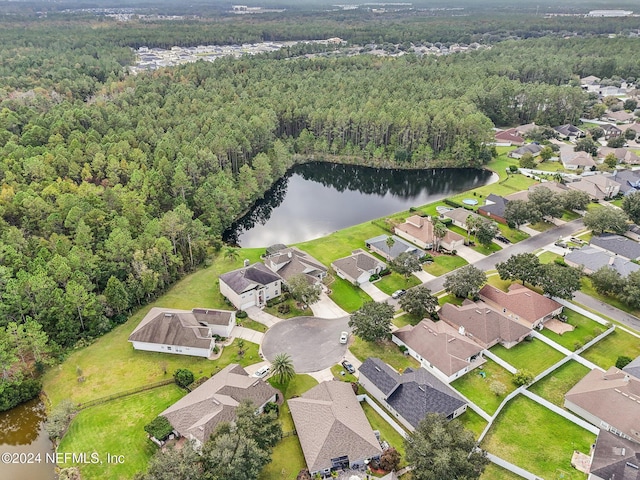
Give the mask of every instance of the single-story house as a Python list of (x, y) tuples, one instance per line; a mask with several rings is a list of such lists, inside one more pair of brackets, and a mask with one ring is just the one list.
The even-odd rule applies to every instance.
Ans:
[(369, 357), (359, 368), (359, 382), (363, 388), (396, 417), (408, 430), (413, 431), (424, 418), (430, 413), (436, 413), (444, 416), (450, 420), (457, 417), (466, 411), (467, 404), (454, 389), (423, 368), (415, 370), (409, 368), (405, 370), (403, 374), (398, 374), (395, 370), (378, 358)]
[(542, 295), (520, 284), (513, 283), (506, 292), (488, 284), (480, 290), (479, 295), (482, 300), (531, 329), (535, 328), (552, 318), (562, 313), (563, 306), (559, 303), (552, 299)]
[[(388, 260), (392, 260), (404, 253), (408, 253), (420, 258), (424, 256), (426, 252), (409, 243), (396, 235), (389, 236), (384, 234), (379, 236), (365, 240), (365, 246), (372, 251), (384, 257)], [(393, 243), (390, 247), (387, 242), (389, 238), (393, 238)]]
[(634, 442), (608, 432), (601, 430), (597, 438), (595, 446), (592, 453), (591, 463), (588, 480), (640, 480), (640, 443)]
[(614, 197), (619, 193), (621, 185), (610, 176), (599, 174), (594, 175), (584, 176), (577, 181), (567, 183), (566, 187), (571, 190), (583, 191), (589, 195), (591, 199), (604, 200)]
[(598, 151), (598, 159), (604, 160), (609, 154), (613, 154), (619, 163), (632, 164), (640, 164), (640, 157), (633, 151), (622, 147), (618, 148), (600, 147)]
[(448, 383), (452, 381), (484, 363), (482, 355), (483, 348), (474, 341), (459, 333), (457, 329), (444, 322), (434, 322), (429, 319), (424, 319), (415, 326), (407, 325), (392, 333), (392, 341), (398, 345), (407, 348), (408, 353), (419, 361), (421, 366), (434, 373), (440, 378)]
[(592, 237), (590, 244), (594, 246), (613, 253), (621, 257), (631, 260), (636, 260), (640, 259), (640, 243), (634, 241), (626, 237), (614, 234), (603, 234)]
[(601, 429), (640, 443), (640, 380), (619, 369), (614, 366), (605, 372), (598, 369), (593, 369), (565, 394), (564, 407)]
[(539, 127), (534, 122), (528, 124), (522, 125), (515, 127), (516, 134), (522, 137), (525, 137), (532, 131)]
[(220, 292), (238, 309), (242, 310), (252, 306), (256, 306), (260, 307), (265, 305), (267, 300), (275, 298), (281, 295), (282, 291), (282, 279), (278, 274), (273, 272), (262, 263), (257, 263), (220, 275), (219, 280)]
[(288, 404), (308, 469), (311, 475), (329, 476), (332, 471), (361, 468), (371, 460), (379, 458), (382, 453), (380, 444), (366, 417), (350, 384), (345, 382), (330, 381), (319, 384), (298, 397), (289, 399)]
[(618, 137), (622, 134), (622, 130), (616, 126), (612, 124), (602, 124), (598, 126), (603, 130), (604, 134), (604, 139), (607, 140)]
[(635, 117), (632, 113), (628, 113), (622, 109), (618, 111), (605, 113), (604, 118), (608, 121), (612, 121), (618, 123), (629, 123), (633, 121)]
[(607, 266), (618, 272), (624, 279), (629, 273), (640, 270), (640, 265), (636, 264), (625, 258), (616, 255), (610, 252), (606, 251), (587, 245), (578, 250), (575, 250), (565, 255), (564, 260), (570, 266), (582, 269), (585, 274), (589, 275), (602, 267)]
[(640, 190), (640, 170), (619, 169), (621, 170), (617, 170), (612, 174), (611, 179), (619, 183), (620, 187), (619, 191), (625, 195), (633, 193)]
[[(407, 218), (405, 222), (395, 227), (395, 233), (399, 236), (423, 248), (429, 249), (433, 249), (436, 239), (434, 233), (434, 226), (431, 217), (422, 217), (418, 215), (414, 215)], [(464, 244), (464, 237), (447, 229), (445, 236), (440, 241), (440, 247), (445, 250), (450, 251), (455, 250)]]
[(513, 128), (498, 132), (494, 135), (496, 143), (513, 145), (517, 145), (519, 146), (523, 144), (525, 140), (524, 138), (517, 134), (516, 129)]
[[(566, 193), (568, 189), (564, 184), (556, 182), (549, 181), (538, 183), (533, 185), (528, 188), (528, 192), (534, 191), (540, 188), (546, 188), (554, 193), (563, 195), (562, 194)], [(506, 198), (510, 199), (512, 196), (507, 196)]]
[(583, 85), (599, 85), (601, 80), (600, 78), (592, 75), (589, 75), (589, 76), (581, 78), (580, 80), (580, 84)]
[(519, 159), (528, 152), (535, 157), (538, 156), (543, 147), (538, 144), (530, 143), (532, 144), (527, 144), (509, 152), (507, 156), (512, 158)]
[(285, 282), (292, 277), (301, 274), (305, 276), (310, 284), (319, 284), (326, 277), (328, 269), (323, 264), (307, 253), (302, 251), (295, 247), (287, 247), (279, 249), (271, 248), (271, 253), (266, 255), (264, 259), (265, 265), (273, 272), (279, 275)]
[(206, 442), (221, 422), (234, 422), (237, 408), (243, 401), (250, 401), (256, 408), (256, 412), (262, 412), (266, 403), (277, 401), (278, 391), (269, 384), (261, 379), (250, 376), (239, 364), (230, 364), (201, 385), (159, 414), (167, 419), (177, 433), (186, 438), (195, 441), (197, 448)]
[(440, 319), (457, 329), (460, 334), (465, 335), (487, 349), (499, 343), (508, 349), (518, 344), (531, 334), (531, 329), (525, 326), (501, 311), (482, 301), (473, 302), (466, 299), (460, 307), (446, 302), (438, 312)]
[(633, 123), (625, 125), (621, 128), (623, 128), (625, 132), (630, 129), (636, 132), (637, 135), (640, 135), (640, 123)]
[(640, 355), (633, 360), (633, 361), (626, 365), (623, 369), (623, 371), (633, 376), (638, 379), (640, 379)]
[(569, 170), (586, 169), (590, 169), (596, 166), (596, 163), (590, 154), (582, 151), (574, 151), (573, 146), (566, 145), (560, 147), (560, 160), (565, 168)]
[(482, 217), (475, 213), (464, 208), (459, 207), (452, 210), (442, 213), (441, 217), (451, 219), (453, 224), (465, 230), (468, 230), (467, 221), (469, 217), (476, 219), (482, 219)]
[(166, 309), (155, 307), (149, 311), (130, 335), (128, 341), (133, 344), (134, 349), (148, 351), (205, 357), (209, 357), (215, 345), (214, 334), (223, 337), (229, 337), (235, 324), (235, 312), (212, 309), (197, 308), (190, 311), (184, 310)]
[(479, 207), (477, 212), (500, 223), (506, 224), (507, 222), (505, 218), (505, 210), (508, 200), (504, 197), (492, 193), (485, 198), (485, 205)]
[(567, 140), (574, 140), (585, 136), (585, 132), (571, 124), (567, 124), (555, 127), (554, 126), (554, 130), (559, 133), (560, 136)]
[(378, 274), (387, 267), (385, 263), (377, 259), (377, 258), (361, 249), (353, 250), (350, 256), (338, 259), (333, 262), (331, 266), (339, 277), (344, 279), (355, 285), (359, 285), (368, 281), (373, 274)]

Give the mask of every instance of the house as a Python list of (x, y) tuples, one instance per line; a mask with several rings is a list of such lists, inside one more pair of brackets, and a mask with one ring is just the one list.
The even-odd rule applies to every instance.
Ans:
[(488, 284), (480, 290), (479, 295), (482, 300), (505, 313), (529, 328), (535, 328), (552, 318), (561, 314), (563, 308), (561, 304), (526, 287), (517, 283), (513, 283), (506, 292)]
[(590, 245), (594, 246), (613, 253), (621, 257), (631, 260), (636, 260), (640, 259), (640, 243), (634, 241), (626, 237), (614, 234), (602, 234), (591, 238)]
[(464, 208), (459, 207), (452, 210), (444, 212), (440, 217), (451, 219), (453, 224), (465, 230), (468, 230), (467, 220), (470, 217), (477, 220), (482, 218), (481, 216), (475, 213)]
[(635, 170), (621, 169), (616, 171), (611, 175), (611, 179), (619, 183), (620, 187), (619, 191), (625, 195), (633, 193), (640, 190), (640, 170)]
[(565, 124), (554, 128), (554, 129), (563, 139), (568, 140), (573, 140), (584, 137), (585, 135), (584, 131), (581, 130), (573, 125), (569, 124)]
[(329, 476), (331, 472), (350, 468), (355, 469), (365, 466), (370, 460), (379, 458), (382, 452), (380, 445), (358, 401), (350, 383), (336, 381), (327, 381), (319, 384), (298, 397), (289, 399), (288, 404), (308, 469), (311, 475)]
[(622, 130), (616, 126), (611, 124), (601, 124), (600, 127), (604, 132), (604, 136), (605, 140), (609, 140), (609, 139), (618, 137), (622, 134)]
[(454, 328), (444, 322), (434, 322), (429, 319), (424, 319), (415, 326), (407, 325), (392, 333), (392, 341), (398, 345), (407, 348), (408, 353), (419, 361), (421, 366), (434, 373), (448, 383), (461, 376), (484, 363), (482, 356), (483, 348), (475, 342), (460, 333)]
[(264, 260), (265, 265), (273, 272), (279, 275), (285, 282), (295, 275), (304, 275), (307, 280), (310, 284), (319, 284), (326, 277), (328, 269), (320, 262), (310, 255), (294, 247), (286, 247), (278, 249), (276, 246), (272, 246), (270, 254), (265, 255)]
[(237, 407), (244, 401), (250, 401), (256, 408), (256, 412), (262, 412), (266, 404), (277, 400), (278, 391), (270, 385), (261, 379), (250, 376), (239, 364), (230, 364), (201, 385), (159, 414), (167, 419), (177, 433), (186, 438), (195, 441), (197, 448), (206, 442), (220, 423), (234, 421)]
[(477, 212), (500, 223), (506, 224), (507, 222), (505, 218), (505, 210), (508, 200), (504, 197), (492, 193), (485, 198), (485, 205), (479, 207)]
[(600, 78), (592, 75), (589, 76), (585, 77), (584, 77), (580, 79), (580, 84), (583, 85), (599, 85), (601, 80)]
[(378, 274), (387, 267), (385, 263), (377, 259), (377, 258), (361, 249), (353, 250), (351, 255), (334, 261), (331, 266), (339, 277), (344, 279), (355, 285), (359, 285), (368, 281), (373, 274)]
[[(394, 235), (390, 237), (384, 234), (379, 236), (365, 240), (365, 244), (367, 248), (388, 260), (392, 260), (404, 253), (408, 253), (418, 258), (422, 257), (427, 254), (425, 251), (418, 248), (399, 237)], [(389, 238), (393, 238), (393, 243), (390, 247), (387, 242)]]
[(638, 356), (631, 362), (625, 366), (622, 370), (627, 373), (635, 377), (636, 378), (640, 379), (640, 356)]
[(640, 164), (640, 157), (633, 151), (622, 147), (618, 148), (605, 147), (601, 147), (598, 151), (598, 159), (603, 160), (610, 154), (613, 154), (619, 163), (634, 164)]
[(208, 358), (215, 345), (215, 335), (222, 337), (229, 337), (235, 324), (235, 312), (212, 309), (197, 308), (190, 311), (184, 310), (166, 309), (154, 307), (145, 316), (131, 334), (127, 340), (133, 344), (134, 349), (139, 350), (196, 356)]
[(564, 257), (565, 262), (570, 266), (582, 269), (585, 274), (589, 275), (602, 267), (607, 266), (618, 272), (624, 279), (629, 273), (640, 270), (640, 265), (634, 263), (627, 259), (617, 256), (613, 253), (589, 246), (585, 246), (580, 249), (572, 251)]
[(242, 268), (220, 275), (219, 280), (220, 292), (238, 309), (243, 310), (252, 306), (256, 306), (261, 307), (265, 305), (267, 300), (278, 297), (282, 292), (282, 279), (278, 274), (273, 272), (260, 262), (252, 265), (248, 265)]
[(501, 309), (497, 309), (482, 301), (473, 302), (467, 299), (461, 306), (445, 303), (438, 312), (440, 319), (457, 329), (460, 334), (465, 335), (487, 349), (499, 343), (508, 349), (516, 345), (531, 334), (531, 329), (521, 324), (513, 318), (503, 313)]
[(571, 190), (583, 191), (588, 194), (591, 199), (596, 200), (602, 200), (609, 199), (616, 196), (620, 190), (620, 184), (607, 175), (596, 174), (596, 175), (583, 176), (578, 181), (566, 183), (566, 187)]
[[(399, 236), (423, 248), (432, 249), (436, 240), (434, 233), (434, 227), (432, 219), (428, 216), (427, 218), (416, 215), (408, 217), (405, 222), (395, 227), (395, 233)], [(445, 250), (450, 251), (455, 250), (464, 244), (464, 237), (448, 229), (445, 235), (440, 241), (440, 247)]]
[(619, 123), (629, 123), (633, 121), (635, 117), (632, 113), (628, 113), (623, 110), (619, 110), (621, 111), (609, 112), (604, 115), (605, 120), (614, 122)]
[(605, 372), (598, 369), (593, 369), (565, 394), (564, 407), (593, 424), (599, 428), (633, 441), (640, 442), (640, 401), (640, 380), (619, 369), (614, 366)]
[(534, 123), (527, 124), (516, 127), (515, 126), (515, 130), (516, 134), (522, 137), (525, 137), (539, 126)]
[[(528, 188), (528, 192), (532, 192), (540, 188), (546, 188), (554, 193), (562, 195), (567, 192), (567, 188), (564, 184), (556, 182), (548, 181), (539, 183), (533, 185)], [(505, 198), (509, 199), (511, 198), (511, 194)]]
[(600, 431), (593, 450), (589, 475), (588, 480), (640, 480), (640, 443), (634, 442), (610, 433), (606, 431)]
[(420, 422), (430, 413), (436, 413), (444, 416), (450, 420), (457, 417), (466, 411), (468, 405), (457, 392), (423, 368), (415, 370), (408, 368), (401, 375), (380, 359), (369, 357), (359, 368), (359, 382), (367, 392), (381, 404), (410, 431), (415, 430)]
[(560, 160), (565, 168), (569, 170), (586, 169), (590, 169), (596, 166), (596, 162), (593, 160), (592, 156), (585, 152), (581, 151), (576, 152), (572, 146), (566, 145), (560, 146)]
[(509, 152), (507, 156), (512, 158), (519, 159), (528, 152), (535, 157), (538, 156), (543, 147), (538, 144), (530, 143), (532, 144), (527, 144)]
[(519, 145), (517, 146), (523, 145), (525, 139), (516, 133), (516, 129), (510, 129), (498, 132), (494, 135), (496, 143), (502, 144), (513, 145)]

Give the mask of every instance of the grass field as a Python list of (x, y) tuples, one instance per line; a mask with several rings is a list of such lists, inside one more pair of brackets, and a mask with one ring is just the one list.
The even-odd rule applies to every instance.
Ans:
[[(489, 414), (493, 414), (506, 396), (517, 387), (512, 380), (512, 374), (491, 360), (487, 358), (485, 364), (473, 370), (450, 384), (452, 386)], [(490, 391), (490, 384), (495, 381), (502, 383), (506, 388), (505, 394), (499, 396)], [(481, 372), (485, 372), (485, 377), (482, 377)]]
[(562, 256), (552, 252), (546, 251), (544, 252), (538, 256), (540, 263), (545, 264), (552, 263), (557, 258), (562, 258)]
[(540, 373), (560, 360), (564, 355), (536, 338), (530, 341), (524, 341), (508, 350), (501, 345), (496, 345), (489, 350), (513, 366), (517, 369), (525, 369), (536, 375)]
[(416, 325), (423, 319), (419, 317), (411, 314), (406, 313), (402, 315), (393, 319), (393, 324), (400, 328), (407, 325)]
[[(586, 475), (572, 468), (570, 461), (574, 449), (588, 454), (596, 436), (520, 394), (503, 409), (482, 443), (483, 448), (545, 479), (563, 478), (567, 480), (584, 480)], [(565, 477), (559, 477), (562, 472)]]
[(349, 348), (356, 358), (363, 362), (370, 357), (376, 357), (389, 364), (397, 371), (405, 370), (408, 367), (419, 368), (419, 363), (412, 357), (408, 355), (404, 355), (400, 350), (398, 346), (390, 341), (379, 342), (375, 343), (371, 342), (366, 342), (355, 336), (355, 340)]
[(473, 432), (475, 439), (479, 438), (480, 435), (488, 423), (478, 414), (474, 411), (469, 408), (467, 408), (466, 412), (457, 418), (462, 424), (465, 428)]
[[(164, 410), (185, 395), (184, 391), (173, 384), (112, 401), (81, 411), (72, 422), (58, 449), (60, 453), (97, 452), (104, 464), (83, 463), (74, 465), (79, 467), (83, 478), (94, 479), (113, 479), (132, 478), (136, 472), (146, 470), (148, 461), (157, 450), (157, 446), (148, 440), (144, 427)], [(120, 464), (106, 464), (107, 454), (124, 456), (124, 462)]]
[(631, 358), (635, 358), (640, 355), (640, 339), (619, 329), (615, 329), (612, 333), (585, 351), (582, 356), (603, 368), (607, 369), (615, 365), (618, 356), (626, 356)]
[(473, 250), (484, 255), (489, 255), (502, 249), (502, 247), (493, 242), (487, 246), (485, 246), (478, 244), (476, 246), (472, 247)]
[(268, 327), (264, 325), (249, 318), (243, 319), (237, 319), (237, 325), (257, 331), (263, 333), (267, 331)]
[(334, 279), (328, 286), (331, 290), (330, 298), (343, 309), (348, 312), (352, 312), (359, 309), (365, 302), (372, 301), (371, 297), (361, 289), (342, 279), (333, 274)]
[(529, 387), (530, 391), (561, 407), (563, 406), (564, 400), (564, 395), (590, 371), (587, 367), (575, 361), (571, 360), (566, 363), (539, 381)]
[(420, 280), (415, 276), (411, 275), (407, 278), (393, 271), (390, 275), (386, 275), (379, 281), (375, 282), (375, 286), (385, 293), (389, 295), (400, 289), (407, 289), (420, 284)]
[(546, 328), (541, 331), (543, 335), (571, 351), (574, 351), (581, 347), (606, 330), (606, 327), (572, 310), (565, 308), (563, 312), (567, 317), (568, 323), (575, 327), (573, 331), (559, 335)]
[(480, 478), (480, 480), (520, 480), (523, 478), (518, 475), (507, 470), (493, 463), (489, 463), (486, 467), (483, 473)]
[(530, 235), (526, 233), (519, 230), (510, 228), (506, 225), (499, 223), (497, 223), (499, 229), (502, 235), (509, 239), (513, 243), (517, 243), (530, 237)]
[(469, 263), (461, 257), (453, 255), (439, 255), (434, 257), (433, 263), (423, 266), (423, 270), (435, 276), (440, 276), (465, 265)]
[(402, 457), (401, 461), (401, 465), (406, 465), (404, 442), (403, 437), (386, 422), (367, 402), (361, 402), (360, 404), (372, 428), (372, 429), (380, 431), (381, 439), (386, 441), (400, 453)]

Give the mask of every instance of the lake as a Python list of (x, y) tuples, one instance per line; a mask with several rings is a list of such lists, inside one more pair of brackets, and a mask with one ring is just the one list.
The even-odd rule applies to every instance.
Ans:
[(472, 169), (439, 169), (417, 170), (384, 169), (319, 162), (314, 162), (295, 166), (266, 193), (264, 198), (256, 203), (249, 212), (231, 227), (223, 236), (226, 242), (245, 247), (264, 247), (278, 243), (291, 244), (318, 238), (347, 227), (439, 200), (448, 196), (490, 183), (494, 174), (486, 170)]
[[(46, 417), (45, 406), (38, 398), (20, 405), (8, 411), (0, 413), (0, 455), (4, 456), (0, 468), (1, 478), (15, 480), (52, 480), (56, 478), (54, 471), (54, 464), (51, 457), (53, 450), (52, 445), (44, 428)], [(5, 458), (8, 453), (10, 458), (19, 462), (7, 463)]]

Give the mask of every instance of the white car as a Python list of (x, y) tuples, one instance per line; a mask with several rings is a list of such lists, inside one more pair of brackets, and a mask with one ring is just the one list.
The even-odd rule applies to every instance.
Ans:
[(265, 365), (256, 371), (253, 375), (255, 377), (262, 378), (266, 376), (267, 376), (270, 371), (270, 367), (269, 365)]
[(342, 344), (346, 344), (348, 341), (348, 336), (349, 336), (348, 332), (344, 331), (342, 333), (341, 331), (340, 342)]

